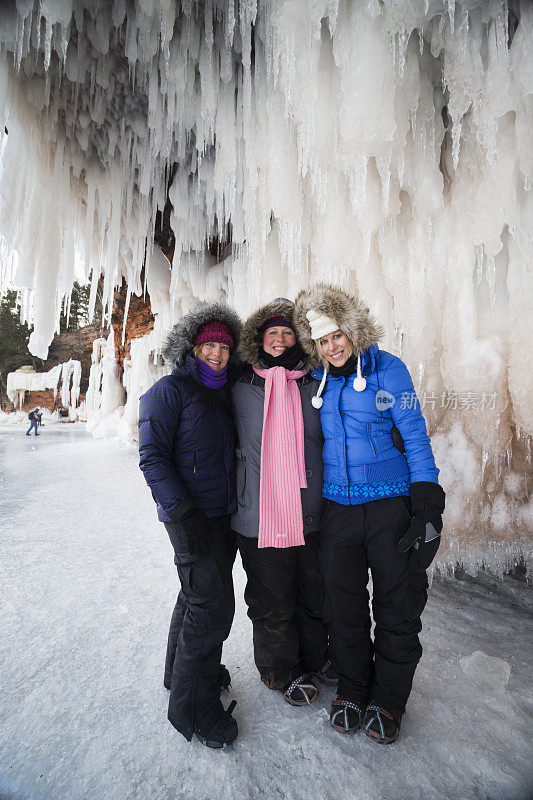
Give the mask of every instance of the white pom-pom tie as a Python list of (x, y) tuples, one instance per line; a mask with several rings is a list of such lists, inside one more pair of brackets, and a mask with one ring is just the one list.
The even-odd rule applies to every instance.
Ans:
[(320, 396), (323, 390), (326, 380), (327, 376), (327, 372), (328, 371), (324, 370), (323, 374), (317, 393), (311, 400), (312, 404), (315, 409), (320, 409), (323, 404), (323, 398)]
[(362, 376), (361, 367), (361, 358), (359, 352), (358, 356), (357, 375), (353, 382), (353, 389), (358, 392), (364, 391), (366, 387), (366, 379)]

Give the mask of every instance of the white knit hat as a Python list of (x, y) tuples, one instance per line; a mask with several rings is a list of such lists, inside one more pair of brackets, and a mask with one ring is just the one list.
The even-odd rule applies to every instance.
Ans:
[[(311, 336), (313, 340), (317, 340), (340, 329), (336, 322), (326, 315), (321, 313), (314, 309), (311, 309), (305, 313), (311, 329)], [(361, 356), (358, 352), (357, 375), (353, 382), (353, 389), (358, 392), (364, 391), (366, 387), (366, 379), (362, 376), (361, 361)], [(327, 378), (328, 370), (326, 365), (317, 393), (312, 399), (313, 408), (320, 409), (323, 404), (323, 399), (321, 396)]]
[(340, 329), (339, 326), (336, 322), (326, 315), (314, 309), (310, 309), (306, 314), (311, 330), (311, 339), (316, 340), (321, 338)]
[[(321, 313), (315, 309), (312, 308), (306, 312), (306, 317), (309, 323), (311, 332), (311, 339), (317, 340), (325, 336), (338, 330), (339, 326), (336, 322), (326, 315)], [(327, 376), (327, 368), (325, 368), (319, 387), (317, 394), (312, 399), (312, 406), (319, 410), (323, 404), (323, 400), (320, 396), (324, 388)]]

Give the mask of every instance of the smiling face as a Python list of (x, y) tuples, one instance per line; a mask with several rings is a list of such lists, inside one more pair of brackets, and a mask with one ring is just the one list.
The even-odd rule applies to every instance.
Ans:
[(267, 328), (264, 332), (262, 345), (265, 352), (275, 357), (279, 356), (287, 349), (295, 345), (296, 339), (294, 331), (290, 328), (283, 326), (274, 326)]
[(210, 366), (213, 370), (218, 371), (224, 369), (228, 362), (230, 354), (230, 349), (228, 345), (218, 342), (208, 342), (202, 344), (197, 354), (198, 358)]
[(353, 347), (348, 337), (339, 328), (338, 330), (323, 337), (319, 341), (321, 352), (324, 358), (331, 364), (338, 367), (343, 366), (353, 353)]

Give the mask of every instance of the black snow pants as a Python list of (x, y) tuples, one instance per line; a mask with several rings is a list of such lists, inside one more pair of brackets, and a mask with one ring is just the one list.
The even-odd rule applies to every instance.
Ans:
[(219, 675), (223, 642), (228, 637), (233, 619), (235, 606), (232, 573), (236, 552), (235, 534), (230, 531), (229, 515), (212, 520), (213, 530), (210, 539), (210, 552), (202, 557), (189, 554), (183, 529), (178, 523), (164, 523), (175, 552), (174, 561), (177, 568), (181, 586), (171, 620), (168, 640), (164, 684), (170, 691), (168, 718), (172, 725), (189, 741), (198, 725), (209, 729), (224, 710), (220, 700)]
[(318, 559), (318, 533), (306, 535), (305, 546), (285, 548), (258, 548), (258, 538), (250, 538), (237, 534), (238, 545), (242, 561), (247, 577), (247, 583), (244, 595), (249, 617), (253, 624), (254, 659), (262, 680), (269, 689), (284, 689), (295, 678), (304, 673), (318, 671), (326, 661), (327, 631), (322, 615), (323, 589)]
[[(347, 506), (326, 500), (322, 517), (320, 543), (320, 563), (324, 578), (325, 600), (324, 613), (330, 636), (329, 651), (339, 676), (338, 696), (365, 704), (369, 701), (403, 714), (411, 690), (414, 674), (423, 651), (418, 637), (421, 628), (420, 617), (427, 600), (427, 576), (416, 575), (416, 581), (411, 582), (408, 567), (410, 553), (398, 553), (397, 544), (411, 522), (410, 497), (395, 497), (369, 501), (359, 505)], [(371, 636), (371, 620), (367, 587), (371, 570), (373, 588), (372, 607), (375, 626), (373, 642)]]

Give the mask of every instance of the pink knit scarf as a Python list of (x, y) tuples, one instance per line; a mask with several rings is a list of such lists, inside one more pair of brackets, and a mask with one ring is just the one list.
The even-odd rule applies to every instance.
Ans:
[(269, 547), (284, 548), (304, 544), (302, 510), (300, 489), (307, 487), (304, 456), (304, 429), (300, 393), (295, 381), (307, 373), (297, 370), (289, 371), (280, 366), (262, 370), (254, 368), (254, 372), (265, 379), (265, 391), (260, 474), (260, 487), (259, 548)]

